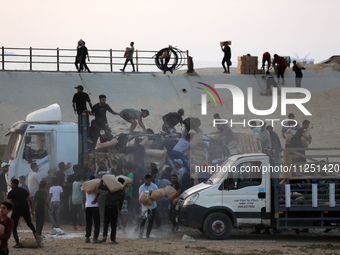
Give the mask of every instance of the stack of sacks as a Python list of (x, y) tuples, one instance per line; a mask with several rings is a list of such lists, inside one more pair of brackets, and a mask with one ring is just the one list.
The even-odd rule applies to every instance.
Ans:
[(113, 147), (117, 144), (118, 144), (118, 140), (115, 138), (112, 139), (112, 140), (102, 143), (98, 143), (97, 146), (97, 150), (100, 151), (106, 150)]
[(82, 187), (84, 191), (88, 194), (90, 194), (94, 193), (99, 186), (100, 184), (101, 179), (95, 179), (87, 181), (83, 183), (82, 182)]
[[(140, 196), (139, 198), (139, 202), (140, 202), (143, 204), (152, 205), (152, 202), (161, 199), (162, 197), (166, 197), (170, 199), (178, 192), (171, 186), (169, 185), (164, 188), (152, 191), (150, 196), (149, 197), (149, 192), (143, 191)], [(176, 198), (173, 202), (176, 200), (177, 201), (173, 204), (177, 204), (178, 198)]]
[(146, 166), (148, 166), (153, 162), (162, 162), (166, 156), (166, 152), (165, 150), (149, 149), (145, 149), (145, 158)]
[(132, 179), (128, 177), (123, 175), (120, 175), (116, 177), (117, 180), (117, 182), (119, 178), (123, 178), (124, 180), (124, 181), (123, 185), (126, 193), (128, 193), (131, 186), (133, 182), (133, 180)]
[(132, 179), (128, 177), (123, 175), (120, 175), (115, 178), (118, 180), (118, 178), (123, 178), (124, 180), (124, 185), (123, 183), (124, 188), (127, 184), (132, 184), (133, 182), (133, 180)]
[[(150, 149), (153, 141), (149, 141), (149, 139), (150, 138), (146, 137), (142, 140), (141, 140), (139, 144), (141, 145), (146, 149)], [(131, 147), (135, 145), (135, 139), (137, 138), (135, 138), (133, 139), (127, 143), (127, 147)], [(134, 157), (132, 152), (130, 152), (129, 155), (129, 160), (130, 162), (134, 162)]]
[(208, 162), (206, 155), (206, 153), (204, 149), (199, 147), (195, 147), (191, 149), (190, 150), (190, 169), (195, 169), (196, 166), (201, 166), (205, 163)]
[(139, 143), (144, 146), (145, 149), (151, 149), (151, 148), (153, 141), (151, 140), (148, 139), (150, 138), (146, 137)]
[(115, 192), (120, 190), (123, 189), (124, 186), (116, 179), (118, 178), (114, 176), (116, 175), (104, 175), (102, 178), (103, 181), (107, 187), (110, 191), (111, 192)]
[(162, 188), (157, 190), (152, 191), (151, 196), (150, 194), (150, 199), (154, 201), (156, 201), (166, 196), (165, 189), (166, 188)]
[(139, 202), (143, 204), (144, 205), (146, 205), (151, 206), (153, 202), (150, 197), (149, 195), (149, 191), (142, 191), (139, 198)]
[(204, 149), (199, 146), (200, 142), (201, 142), (202, 136), (200, 133), (195, 133), (193, 137), (190, 142), (190, 149), (184, 152), (187, 155), (190, 169), (195, 169), (195, 166), (201, 166), (204, 164), (203, 163), (207, 162), (206, 154)]
[[(177, 193), (176, 189), (173, 188), (173, 187), (169, 185), (170, 186), (167, 186), (163, 189), (165, 189), (165, 193), (167, 198), (172, 199), (175, 194)], [(179, 197), (175, 198), (172, 202), (175, 206), (176, 205), (179, 199)]]

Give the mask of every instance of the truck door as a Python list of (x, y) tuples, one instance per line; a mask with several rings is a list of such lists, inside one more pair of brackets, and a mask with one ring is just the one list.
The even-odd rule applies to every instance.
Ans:
[(224, 180), (223, 187), (223, 205), (231, 209), (234, 213), (237, 220), (237, 226), (253, 224), (259, 224), (263, 223), (261, 215), (266, 211), (266, 183), (262, 173), (262, 168), (263, 162), (259, 160), (255, 160), (253, 161), (244, 159), (244, 161), (238, 161), (231, 169), (226, 180)]
[(39, 166), (38, 173), (43, 177), (48, 175), (50, 169), (54, 170), (55, 163), (54, 160), (55, 151), (54, 140), (54, 131), (44, 131), (42, 132), (37, 132), (27, 133), (24, 137), (24, 147), (22, 153), (22, 159), (21, 163), (17, 167), (16, 175), (20, 176), (21, 175), (25, 175), (27, 179), (27, 175), (31, 172), (30, 164), (34, 162)]

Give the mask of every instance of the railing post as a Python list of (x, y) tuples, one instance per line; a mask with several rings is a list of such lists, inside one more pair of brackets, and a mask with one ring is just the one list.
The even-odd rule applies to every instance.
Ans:
[(59, 48), (57, 48), (57, 70), (59, 73)]
[(4, 60), (4, 46), (2, 46), (2, 70), (5, 70), (4, 65), (5, 61)]
[(32, 71), (32, 47), (30, 47), (30, 71)]
[(138, 61), (138, 51), (136, 48), (136, 68), (137, 72), (139, 72)]
[(186, 57), (187, 61), (186, 64), (188, 68), (188, 60), (189, 54), (189, 50), (186, 51), (187, 55), (187, 59)]
[(112, 49), (110, 49), (110, 68), (111, 72), (113, 72), (113, 68), (112, 57)]

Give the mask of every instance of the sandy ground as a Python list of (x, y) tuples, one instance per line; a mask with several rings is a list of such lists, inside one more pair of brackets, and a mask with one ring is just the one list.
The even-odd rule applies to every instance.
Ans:
[[(118, 231), (117, 238), (118, 244), (114, 245), (109, 242), (101, 244), (85, 244), (84, 231), (72, 231), (70, 225), (61, 225), (66, 234), (62, 236), (55, 236), (51, 235), (51, 227), (48, 223), (44, 228), (44, 247), (37, 249), (29, 248), (15, 249), (11, 247), (15, 244), (12, 237), (9, 243), (10, 254), (40, 255), (45, 254), (128, 254), (137, 254), (141, 255), (154, 254), (161, 254), (165, 255), (170, 254), (220, 254), (249, 255), (262, 254), (266, 255), (287, 254), (340, 254), (339, 231), (332, 231), (326, 234), (319, 230), (311, 230), (310, 233), (306, 233), (297, 235), (293, 230), (284, 232), (280, 234), (262, 235), (250, 235), (251, 229), (233, 230), (232, 234), (228, 240), (220, 241), (209, 240), (201, 233), (197, 230), (180, 227), (177, 233), (172, 233), (169, 226), (165, 226), (160, 229), (154, 229), (151, 234), (151, 239), (137, 239), (137, 233), (132, 231), (127, 234), (123, 234), (121, 230)], [(33, 236), (23, 222), (18, 229), (20, 238)], [(183, 241), (182, 238), (186, 234), (193, 238), (194, 242)]]

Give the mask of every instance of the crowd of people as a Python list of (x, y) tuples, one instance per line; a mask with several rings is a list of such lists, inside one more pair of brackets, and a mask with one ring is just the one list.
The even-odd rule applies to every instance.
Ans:
[[(77, 72), (81, 72), (88, 71), (90, 74), (91, 72), (86, 63), (86, 58), (89, 62), (90, 60), (89, 55), (86, 45), (85, 47), (85, 42), (81, 39), (80, 39), (77, 44), (76, 51), (77, 53), (75, 59), (75, 65)], [(168, 70), (172, 75), (173, 71), (173, 64), (169, 67), (168, 65), (170, 61), (172, 55), (173, 49), (171, 45), (170, 45), (161, 53), (160, 58), (161, 63), (160, 67), (163, 71), (165, 75)], [(122, 69), (120, 69), (121, 72), (125, 72), (126, 67), (129, 62), (131, 63), (132, 68), (132, 72), (135, 72), (135, 66), (133, 61), (133, 57), (135, 50), (134, 46), (134, 42), (130, 42), (130, 47), (126, 47), (124, 54), (125, 61), (124, 65)], [(229, 69), (229, 63), (228, 65), (228, 71)], [(80, 66), (77, 65), (80, 64)]]
[[(264, 52), (262, 58), (262, 69), (265, 73), (266, 83), (266, 91), (263, 93), (266, 95), (271, 95), (271, 87), (277, 87), (284, 86), (285, 84), (285, 79), (284, 77), (285, 71), (290, 64), (290, 60), (288, 61), (283, 57), (276, 54), (274, 54), (274, 57), (272, 62), (271, 55), (269, 52)], [(293, 63), (293, 67), (292, 69), (294, 73), (295, 71), (295, 84), (298, 89), (299, 87), (300, 89), (303, 76), (302, 70), (306, 69), (298, 63), (294, 59)], [(275, 80), (273, 76), (270, 72), (270, 69), (273, 67), (275, 70), (276, 75), (277, 73), (277, 81)], [(264, 67), (267, 65), (267, 68)]]
[[(172, 148), (168, 153), (170, 159), (175, 167), (160, 165), (153, 163), (146, 167), (144, 155), (144, 148), (139, 137), (135, 137), (135, 144), (127, 149), (134, 155), (134, 160), (130, 161), (120, 157), (114, 148), (100, 153), (95, 150), (101, 130), (105, 132), (109, 140), (113, 138), (106, 117), (106, 112), (119, 116), (130, 123), (129, 133), (133, 132), (138, 123), (145, 135), (148, 131), (141, 120), (150, 114), (147, 109), (138, 110), (133, 108), (129, 108), (116, 112), (106, 103), (106, 95), (100, 95), (98, 103), (92, 106), (91, 100), (82, 85), (78, 85), (72, 101), (72, 105), (79, 122), (83, 115), (87, 116), (87, 124), (90, 116), (94, 116), (89, 134), (90, 147), (92, 156), (88, 160), (84, 160), (81, 165), (72, 165), (68, 163), (60, 162), (54, 176), (42, 179), (38, 173), (39, 167), (35, 162), (31, 164), (31, 171), (27, 179), (27, 186), (25, 175), (11, 181), (11, 191), (7, 192), (7, 185), (5, 176), (8, 171), (9, 164), (2, 162), (0, 177), (0, 194), (2, 203), (0, 209), (1, 219), (8, 228), (13, 228), (13, 235), (16, 243), (14, 248), (22, 248), (17, 231), (19, 217), (23, 218), (34, 235), (38, 243), (40, 243), (44, 224), (46, 211), (53, 228), (60, 228), (61, 221), (72, 224), (72, 230), (86, 230), (85, 242), (89, 244), (92, 233), (92, 226), (94, 222), (93, 243), (107, 242), (109, 226), (111, 228), (110, 239), (113, 244), (117, 244), (116, 239), (116, 229), (118, 225), (125, 231), (132, 228), (141, 239), (144, 234), (144, 228), (147, 222), (146, 238), (150, 238), (154, 220), (158, 228), (171, 222), (173, 232), (178, 228), (173, 201), (186, 189), (194, 184), (190, 176), (190, 167), (184, 152), (190, 148), (190, 142), (192, 138), (191, 129), (196, 133), (204, 134), (200, 127), (201, 123), (198, 118), (189, 117), (183, 120), (184, 112), (182, 108), (174, 112), (170, 112), (162, 116), (162, 130), (168, 135), (174, 134), (174, 143)], [(285, 147), (302, 148), (301, 140), (302, 136), (311, 143), (311, 136), (305, 132), (311, 123), (307, 120), (303, 121), (302, 126), (296, 125), (295, 117), (292, 113), (287, 116), (290, 120), (282, 129), (282, 136), (285, 140)], [(251, 122), (250, 126), (253, 133), (258, 135), (262, 150), (274, 161), (272, 152), (281, 148), (280, 139), (271, 126), (264, 123), (258, 126), (256, 122)], [(121, 190), (112, 193), (102, 180), (95, 193), (87, 194), (82, 187), (82, 183), (96, 178), (100, 179), (107, 174), (129, 177), (133, 182)], [(139, 197), (142, 191), (153, 191), (170, 185), (176, 190), (176, 194), (168, 198), (163, 198), (149, 206), (139, 203)], [(230, 156), (228, 145), (235, 137), (228, 125), (225, 123), (217, 125), (217, 132), (220, 136), (225, 153)], [(2, 240), (1, 247), (6, 251), (9, 237), (7, 233)], [(103, 225), (103, 238), (99, 240), (100, 226)], [(74, 172), (70, 175), (64, 174), (71, 166)], [(222, 118), (217, 112), (213, 117), (217, 121)], [(11, 218), (6, 217), (6, 212), (13, 210)], [(36, 226), (32, 224), (31, 213), (36, 219)], [(306, 159), (302, 157), (296, 160), (300, 162)], [(294, 131), (288, 140), (288, 133)], [(181, 131), (176, 131), (177, 124)], [(123, 183), (123, 178), (117, 178)], [(66, 219), (60, 216), (68, 215)], [(91, 110), (86, 109), (88, 104)]]

